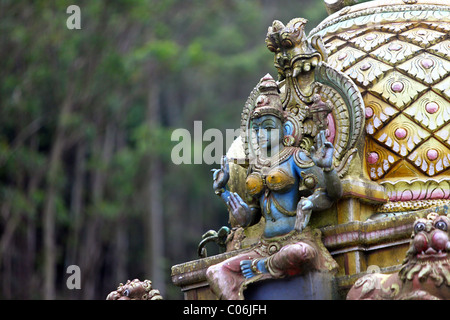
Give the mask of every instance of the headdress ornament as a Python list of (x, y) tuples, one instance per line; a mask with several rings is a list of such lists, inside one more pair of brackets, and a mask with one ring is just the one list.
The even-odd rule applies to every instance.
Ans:
[(284, 123), (285, 115), (282, 106), (281, 100), (279, 94), (279, 90), (277, 84), (270, 74), (266, 74), (261, 80), (259, 86), (258, 86), (260, 94), (256, 100), (255, 106), (251, 116), (252, 119), (260, 117), (264, 115), (272, 115), (278, 117)]

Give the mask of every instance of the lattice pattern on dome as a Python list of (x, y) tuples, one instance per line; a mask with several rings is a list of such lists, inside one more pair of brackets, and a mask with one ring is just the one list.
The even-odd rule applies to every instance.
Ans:
[[(327, 29), (325, 45), (329, 53), (328, 61), (330, 65), (346, 74), (358, 85), (365, 103), (366, 133), (365, 164), (368, 175), (372, 180), (390, 183), (398, 178), (415, 179), (440, 179), (450, 173), (450, 40), (450, 23), (440, 22), (439, 13), (424, 12), (420, 14), (427, 18), (421, 21), (407, 18), (409, 13), (400, 13), (381, 14), (380, 23), (373, 26), (361, 25), (358, 18), (344, 22), (333, 30)], [(396, 23), (391, 22), (398, 18)]]

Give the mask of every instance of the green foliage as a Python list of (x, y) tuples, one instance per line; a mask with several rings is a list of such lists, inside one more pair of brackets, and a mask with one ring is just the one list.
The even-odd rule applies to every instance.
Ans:
[[(196, 258), (196, 247), (206, 229), (218, 229), (227, 222), (227, 211), (211, 189), (211, 165), (173, 165), (170, 156), (174, 143), (170, 140), (172, 131), (177, 128), (191, 129), (194, 121), (201, 120), (205, 128), (234, 129), (238, 127), (242, 107), (250, 91), (265, 73), (275, 74), (272, 54), (265, 48), (264, 39), (268, 25), (275, 19), (286, 20), (300, 15), (310, 19), (311, 28), (323, 17), (325, 10), (320, 1), (310, 2), (304, 7), (296, 2), (196, 0), (45, 1), (5, 1), (0, 2), (0, 109), (0, 230), (11, 232), (10, 239), (0, 238), (7, 250), (0, 253), (0, 278), (12, 280), (16, 286), (9, 288), (6, 283), (0, 290), (0, 298), (31, 298), (42, 298), (41, 283), (44, 273), (45, 204), (54, 209), (54, 240), (57, 252), (55, 285), (64, 282), (62, 270), (67, 263), (80, 265), (86, 279), (80, 292), (67, 292), (62, 285), (58, 286), (57, 297), (102, 298), (119, 283), (128, 280), (115, 278), (116, 270), (122, 268), (130, 278), (139, 275), (152, 278), (141, 252), (152, 243), (146, 242), (146, 223), (149, 212), (149, 168), (156, 163), (162, 168), (158, 178), (161, 195), (156, 201), (161, 201), (164, 217), (161, 233), (164, 243), (164, 264), (168, 266)], [(66, 7), (75, 3), (81, 7), (82, 30), (68, 30)], [(129, 247), (116, 242), (124, 237)], [(12, 262), (21, 267), (11, 269)]]

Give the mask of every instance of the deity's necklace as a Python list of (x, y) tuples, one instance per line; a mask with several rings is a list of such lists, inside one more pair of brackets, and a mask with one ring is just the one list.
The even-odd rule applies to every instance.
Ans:
[(284, 147), (276, 154), (268, 158), (264, 158), (259, 155), (257, 155), (256, 159), (256, 163), (254, 166), (255, 171), (261, 172), (262, 171), (275, 167), (284, 162), (293, 154), (296, 148), (292, 147)]
[[(254, 172), (259, 172), (264, 175), (265, 175), (273, 168), (284, 162), (292, 156), (296, 149), (297, 148), (291, 147), (285, 147), (276, 154), (267, 159), (257, 156), (256, 163), (253, 168)], [(269, 218), (273, 221), (275, 221), (270, 208), (269, 200), (271, 199), (277, 209), (285, 215), (291, 216), (294, 214), (291, 212), (286, 210), (280, 205), (272, 195), (270, 189), (266, 187), (264, 194), (263, 204), (265, 203), (267, 218)]]

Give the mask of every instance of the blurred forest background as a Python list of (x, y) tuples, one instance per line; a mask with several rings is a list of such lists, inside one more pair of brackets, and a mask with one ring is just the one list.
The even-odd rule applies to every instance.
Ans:
[[(276, 76), (272, 54), (266, 49), (264, 41), (267, 29), (275, 18), (286, 24), (291, 18), (302, 17), (309, 19), (308, 32), (327, 16), (323, 0), (198, 0), (30, 1), (0, 0), (0, 299), (105, 299), (107, 294), (128, 279), (151, 279), (166, 299), (182, 299), (181, 290), (171, 284), (170, 269), (172, 265), (196, 259), (196, 249), (203, 233), (228, 224), (228, 211), (212, 190), (212, 169), (220, 165), (172, 164), (171, 149), (178, 143), (170, 140), (175, 128), (184, 128), (192, 132), (194, 121), (202, 121), (203, 131), (213, 127), (222, 131), (239, 128), (242, 108), (251, 90), (266, 73)], [(77, 4), (81, 10), (81, 30), (69, 30), (66, 26), (68, 5)], [(69, 290), (66, 285), (69, 265), (78, 265), (81, 271), (81, 290)]]

